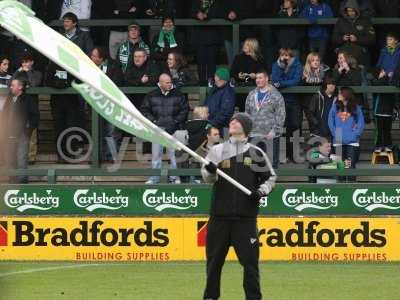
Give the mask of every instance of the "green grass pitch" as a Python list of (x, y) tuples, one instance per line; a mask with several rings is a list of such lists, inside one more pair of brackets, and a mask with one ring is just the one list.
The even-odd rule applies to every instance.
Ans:
[[(0, 300), (59, 299), (87, 300), (124, 299), (146, 299), (179, 300), (202, 299), (205, 276), (205, 263), (201, 262), (187, 263), (183, 262), (155, 263), (128, 263), (76, 264), (64, 262), (50, 263), (16, 262), (0, 262)], [(321, 300), (326, 299), (359, 300), (393, 300), (400, 299), (399, 287), (400, 277), (400, 264), (396, 263), (381, 264), (367, 263), (303, 263), (269, 262), (260, 264), (263, 299), (286, 300), (300, 300), (304, 299)], [(242, 287), (242, 270), (239, 264), (234, 262), (228, 262), (224, 268), (222, 283), (222, 299), (231, 300), (244, 299)]]

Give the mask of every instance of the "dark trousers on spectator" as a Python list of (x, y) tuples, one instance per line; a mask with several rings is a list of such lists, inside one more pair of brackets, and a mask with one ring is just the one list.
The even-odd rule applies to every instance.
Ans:
[(286, 126), (286, 155), (287, 159), (292, 160), (294, 160), (294, 150), (293, 145), (293, 141), (291, 141), (291, 138), (293, 138), (295, 132), (299, 130), (301, 128), (302, 116), (302, 112), (301, 107), (297, 100), (292, 102), (286, 103), (285, 107), (286, 111), (286, 122), (285, 120)]
[(203, 299), (210, 299), (215, 300), (220, 297), (220, 285), (222, 268), (230, 246), (233, 246), (240, 263), (244, 269), (243, 285), (245, 292), (245, 300), (260, 300), (261, 298), (259, 271), (258, 260), (259, 262), (259, 245), (257, 223), (256, 219), (241, 220), (219, 219), (211, 217), (208, 224), (206, 243), (207, 269), (207, 281)]
[(104, 161), (115, 161), (117, 158), (117, 145), (115, 133), (116, 131), (116, 127), (112, 124), (103, 118), (100, 118), (101, 137), (102, 143), (101, 159)]
[(377, 130), (376, 145), (378, 147), (391, 147), (392, 145), (392, 137), (391, 133), (392, 129), (392, 117), (382, 116), (376, 116), (376, 132)]
[(206, 83), (209, 79), (213, 78), (216, 70), (216, 62), (217, 52), (218, 48), (217, 45), (201, 45), (197, 47), (197, 54), (196, 52), (198, 68), (198, 73), (200, 84)]
[[(57, 153), (59, 157), (65, 156), (67, 158), (75, 156), (71, 152), (75, 152), (79, 146), (78, 140), (69, 140), (72, 135), (72, 131), (67, 132), (67, 129), (75, 127), (83, 129), (85, 122), (85, 115), (81, 100), (75, 95), (63, 95), (52, 95), (50, 102), (52, 115), (54, 120), (55, 134), (57, 149)], [(68, 149), (68, 143), (70, 143), (71, 149)]]
[(258, 147), (266, 153), (270, 159), (271, 162), (274, 169), (278, 169), (279, 165), (280, 147), (280, 137), (276, 137), (271, 140), (268, 140), (264, 138), (256, 137), (254, 137), (250, 139), (251, 143)]
[[(342, 145), (338, 146), (334, 146), (335, 154), (341, 156), (343, 161), (348, 160), (351, 162), (350, 167), (352, 169), (356, 168), (356, 165), (359, 159), (360, 151), (360, 147), (358, 146), (346, 145)], [(354, 176), (348, 176), (346, 177), (340, 177), (340, 180), (343, 181), (348, 182), (352, 182), (356, 181), (356, 177)]]
[[(7, 148), (7, 160), (10, 169), (27, 169), (28, 165), (29, 143), (30, 139), (30, 135), (25, 132), (17, 136), (13, 136), (8, 138)], [(23, 184), (28, 183), (28, 176), (11, 176), (9, 180), (11, 184), (12, 183)]]

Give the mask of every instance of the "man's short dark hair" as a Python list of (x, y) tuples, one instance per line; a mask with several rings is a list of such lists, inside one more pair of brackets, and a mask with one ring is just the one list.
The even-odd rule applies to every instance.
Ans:
[(20, 58), (22, 62), (27, 61), (34, 61), (34, 57), (32, 53), (30, 52), (24, 52), (21, 56)]
[(267, 77), (269, 77), (269, 76), (268, 72), (264, 69), (260, 69), (258, 70), (257, 70), (256, 74), (263, 74)]
[(207, 135), (210, 135), (213, 129), (214, 130), (218, 130), (218, 131), (220, 130), (216, 127), (211, 125), (209, 125), (205, 128), (207, 128)]
[(67, 12), (67, 13), (63, 15), (62, 19), (65, 20), (70, 20), (74, 23), (77, 24), (78, 22), (78, 18), (75, 14), (71, 12)]
[(148, 53), (147, 53), (146, 49), (142, 48), (139, 48), (135, 49), (133, 53), (140, 52), (142, 52), (147, 56)]
[(399, 41), (399, 35), (397, 33), (393, 32), (389, 32), (386, 34), (386, 38), (392, 37), (393, 38), (397, 41)]

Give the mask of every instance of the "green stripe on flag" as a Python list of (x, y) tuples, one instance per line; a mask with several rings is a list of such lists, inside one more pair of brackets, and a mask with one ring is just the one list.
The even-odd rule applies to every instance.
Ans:
[(72, 68), (73, 69), (77, 72), (80, 72), (79, 61), (62, 47), (63, 46), (58, 46), (57, 48), (60, 60), (65, 64)]
[[(5, 6), (3, 9), (0, 5), (1, 10), (0, 11), (0, 22), (4, 25), (8, 26), (12, 29), (16, 31), (32, 42), (34, 42), (32, 30), (31, 25), (29, 22), (24, 10), (20, 9), (18, 10), (11, 6)], [(8, 4), (12, 1), (4, 1), (4, 4)], [(20, 3), (16, 5), (20, 8)], [(14, 3), (11, 4), (15, 5)]]
[(123, 102), (121, 99), (121, 93), (123, 96), (123, 93), (117, 88), (115, 86), (111, 81), (111, 80), (107, 78), (102, 76), (100, 79), (101, 85), (102, 88), (116, 99), (117, 99), (121, 102)]

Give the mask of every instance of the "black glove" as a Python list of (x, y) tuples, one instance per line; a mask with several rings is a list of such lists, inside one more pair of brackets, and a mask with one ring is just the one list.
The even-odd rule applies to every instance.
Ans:
[(249, 196), (250, 200), (253, 201), (258, 202), (262, 199), (261, 198), (265, 196), (261, 191), (257, 190), (253, 191)]
[(217, 166), (212, 162), (208, 163), (210, 164), (205, 165), (205, 169), (211, 174), (216, 174), (217, 170)]

